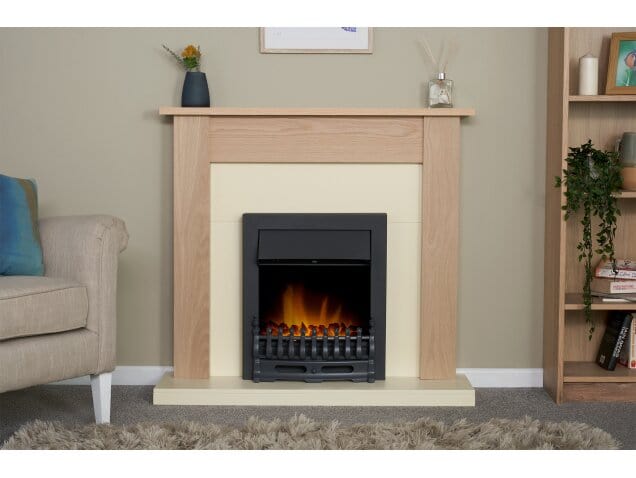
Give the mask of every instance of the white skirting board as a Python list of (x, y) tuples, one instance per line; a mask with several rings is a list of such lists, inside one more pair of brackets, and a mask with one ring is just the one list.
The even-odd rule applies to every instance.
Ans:
[(465, 374), (473, 386), (477, 388), (543, 388), (543, 368), (524, 369), (510, 368), (463, 368), (457, 369), (457, 373)]
[[(543, 383), (543, 370), (539, 368), (457, 368), (457, 373), (465, 375), (473, 387), (478, 388), (541, 388)], [(112, 385), (156, 385), (166, 373), (172, 372), (172, 367), (168, 366), (119, 366), (113, 371)], [(56, 382), (55, 385), (90, 385), (88, 376)]]

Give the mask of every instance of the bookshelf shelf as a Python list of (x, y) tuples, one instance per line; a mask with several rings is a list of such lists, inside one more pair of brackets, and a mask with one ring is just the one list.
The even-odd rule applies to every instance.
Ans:
[(591, 103), (596, 102), (608, 103), (631, 102), (636, 102), (636, 95), (598, 95), (590, 96), (574, 95), (570, 95), (568, 98), (570, 103), (583, 102), (587, 102)]
[[(636, 303), (603, 302), (601, 298), (594, 298), (592, 305), (592, 321), (595, 325), (595, 331), (589, 339), (590, 326), (585, 319), (582, 292), (585, 276), (584, 265), (578, 259), (579, 251), (576, 246), (583, 233), (579, 216), (564, 222), (562, 206), (566, 200), (563, 188), (546, 188), (545, 230), (543, 351), (543, 386), (557, 403), (572, 401), (636, 401), (636, 372), (620, 366), (621, 370), (608, 372), (594, 363), (610, 311), (636, 311)], [(606, 95), (584, 96), (578, 95), (578, 59), (588, 52), (599, 58), (599, 86), (602, 90), (606, 84), (610, 38), (615, 31), (636, 31), (636, 28), (549, 28), (548, 60), (546, 184), (554, 184), (554, 177), (562, 177), (570, 147), (578, 146), (591, 139), (596, 148), (614, 150), (617, 141), (625, 131), (636, 131), (636, 95)], [(619, 198), (620, 211), (614, 244), (618, 258), (636, 258), (636, 191), (622, 191), (614, 196)]]
[(613, 195), (616, 197), (620, 199), (632, 199), (636, 198), (636, 191), (631, 191), (623, 190)]
[[(636, 310), (636, 302), (628, 303), (603, 302), (601, 298), (594, 297), (592, 303), (592, 310), (626, 310), (624, 311)], [(565, 311), (574, 311), (578, 310), (582, 311), (584, 308), (583, 301), (581, 293), (566, 293), (565, 298)]]
[(636, 369), (630, 369), (619, 364), (614, 371), (608, 371), (602, 368), (594, 362), (586, 362), (570, 361), (564, 363), (564, 382), (573, 383), (583, 382), (584, 383), (615, 383), (636, 382)]

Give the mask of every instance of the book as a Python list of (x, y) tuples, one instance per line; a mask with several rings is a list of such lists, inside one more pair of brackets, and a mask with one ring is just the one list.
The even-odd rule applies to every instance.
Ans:
[(607, 325), (599, 347), (596, 362), (603, 368), (612, 371), (615, 369), (622, 347), (630, 327), (632, 320), (632, 313), (621, 311), (611, 311), (608, 317)]
[(595, 269), (595, 276), (603, 278), (612, 278), (619, 279), (636, 280), (636, 262), (629, 259), (616, 259), (617, 274), (613, 272), (611, 260), (601, 260)]
[(602, 302), (617, 303), (625, 303), (636, 302), (636, 293), (632, 294), (626, 293), (612, 293), (614, 294), (591, 291), (592, 296), (601, 298)]
[(632, 320), (629, 331), (621, 349), (618, 360), (618, 363), (632, 369), (636, 369), (636, 320)]
[(636, 280), (620, 280), (605, 278), (601, 278), (593, 277), (590, 287), (592, 292), (599, 292), (612, 294), (621, 293), (636, 293)]

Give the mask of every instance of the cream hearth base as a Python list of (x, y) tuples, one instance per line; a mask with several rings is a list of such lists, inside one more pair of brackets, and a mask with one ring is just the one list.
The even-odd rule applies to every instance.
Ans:
[(309, 384), (301, 382), (267, 382), (255, 383), (236, 377), (212, 377), (208, 379), (175, 379), (172, 374), (166, 374), (154, 390), (153, 403), (157, 405), (204, 405), (271, 406), (475, 406), (475, 391), (464, 375), (457, 375), (453, 380), (421, 380), (416, 377), (389, 377), (384, 381), (378, 381), (374, 383), (328, 382)]
[[(162, 108), (161, 114), (174, 116), (174, 374), (166, 374), (154, 391), (154, 404), (259, 405), (360, 405), (387, 406), (474, 405), (474, 390), (464, 375), (456, 375), (456, 336), (459, 200), (459, 118), (474, 115), (474, 110), (386, 109), (290, 109)], [(387, 286), (387, 321), (393, 316), (407, 321), (412, 332), (406, 343), (393, 342), (387, 333), (387, 348), (393, 349), (393, 356), (387, 354), (387, 380), (374, 383), (326, 382), (312, 385), (301, 382), (254, 383), (240, 379), (236, 331), (240, 318), (239, 258), (240, 216), (244, 212), (362, 212), (366, 207), (388, 213), (389, 231), (393, 230), (394, 248), (389, 251)], [(277, 193), (285, 184), (256, 192), (247, 204), (233, 194), (246, 195), (247, 171), (258, 171), (257, 163), (315, 165), (340, 164), (339, 172), (355, 173), (362, 165), (376, 165), (365, 170), (358, 188), (370, 187), (388, 203), (379, 203), (372, 197), (341, 206), (348, 210), (338, 211), (339, 196), (330, 197), (331, 202), (310, 201), (296, 211), (275, 204), (286, 195)], [(307, 194), (319, 195), (323, 187), (320, 182), (295, 186)], [(400, 284), (410, 283), (404, 302), (398, 304)], [(335, 192), (340, 186), (331, 184), (323, 189)], [(284, 169), (284, 178), (299, 170)], [(257, 204), (270, 210), (254, 210)]]

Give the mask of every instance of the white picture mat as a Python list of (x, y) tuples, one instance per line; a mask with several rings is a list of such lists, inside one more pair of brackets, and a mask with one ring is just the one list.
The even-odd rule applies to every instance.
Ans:
[[(305, 27), (299, 28), (293, 27), (271, 28), (261, 28), (261, 51), (268, 52), (296, 50), (301, 51), (348, 51), (371, 52), (370, 28), (350, 27)], [(355, 31), (349, 31), (345, 28), (355, 28)]]

